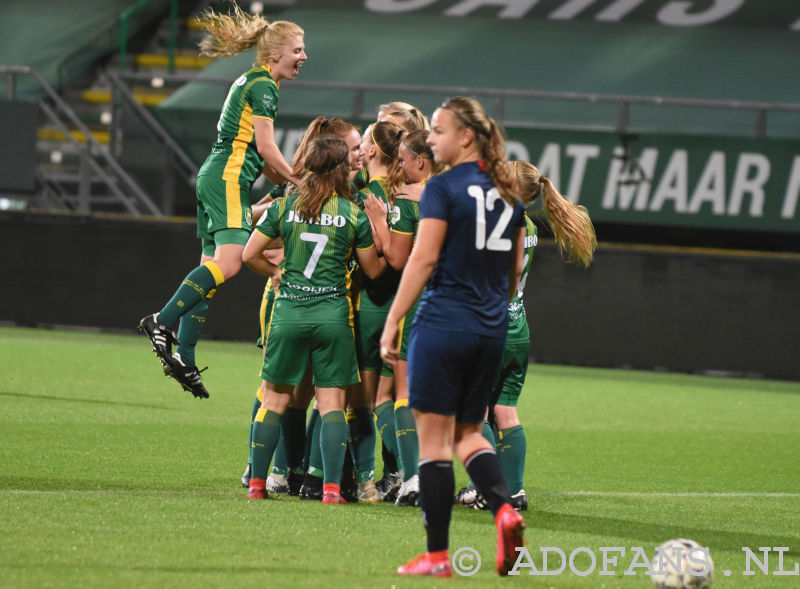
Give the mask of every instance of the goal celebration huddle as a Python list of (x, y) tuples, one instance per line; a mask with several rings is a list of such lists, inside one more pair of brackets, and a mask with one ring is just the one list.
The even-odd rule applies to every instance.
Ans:
[[(527, 372), (530, 337), (523, 301), (523, 288), (537, 288), (528, 279), (539, 231), (525, 209), (537, 200), (555, 240), (570, 261), (589, 266), (597, 243), (586, 208), (571, 204), (530, 162), (506, 160), (503, 132), (475, 98), (445, 98), (429, 117), (405, 101), (381, 105), (376, 120), (362, 129), (336, 117), (318, 116), (308, 127), (291, 162), (286, 162), (275, 140), (280, 84), (296, 77), (307, 58), (303, 29), (293, 23), (248, 15), (235, 7), (231, 15), (207, 11), (200, 21), (208, 34), (200, 47), (210, 56), (228, 56), (256, 47), (255, 64), (233, 83), (221, 111), (215, 142), (197, 177), (198, 233), (202, 243), (200, 264), (188, 272), (164, 306), (140, 321), (165, 372), (196, 397), (209, 397), (195, 360), (196, 345), (215, 296), (225, 296), (224, 283), (234, 279), (244, 265), (265, 278), (261, 310), (252, 315), (261, 324), (262, 374), (250, 411), (249, 454), (242, 482), (253, 501), (279, 491), (329, 504), (392, 501), (399, 506), (420, 506), (427, 535), (426, 551), (396, 569), (403, 575), (452, 576), (448, 537), (453, 501), (491, 511), (497, 531), (497, 572), (504, 576), (511, 569), (523, 540), (527, 502), (523, 481), (527, 440), (516, 407)], [(276, 187), (260, 200), (251, 204), (251, 187), (262, 172)], [(456, 495), (453, 455), (464, 465), (471, 482)], [(375, 477), (376, 448), (382, 448), (383, 477)]]

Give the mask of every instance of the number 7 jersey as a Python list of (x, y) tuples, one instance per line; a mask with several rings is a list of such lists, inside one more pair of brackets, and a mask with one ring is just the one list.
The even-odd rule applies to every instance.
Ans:
[[(318, 220), (306, 220), (293, 209), (298, 197), (294, 194), (280, 199), (270, 207), (255, 229), (269, 239), (282, 238), (285, 260), (279, 292), (271, 321), (301, 323), (338, 323), (344, 320), (352, 322), (349, 293), (350, 275), (346, 262), (356, 249), (366, 250), (374, 246), (371, 229), (366, 214), (350, 201), (334, 195), (323, 206)], [(289, 313), (287, 308), (295, 309), (299, 313)]]
[(505, 338), (508, 319), (508, 280), (512, 262), (512, 245), (517, 229), (525, 226), (524, 206), (518, 202), (513, 205), (506, 202), (493, 184), (491, 176), (482, 170), (477, 162), (466, 162), (428, 180), (420, 201), (420, 219), (433, 218), (447, 221), (447, 233), (435, 268), (424, 293), (415, 321), (447, 331), (461, 331)]

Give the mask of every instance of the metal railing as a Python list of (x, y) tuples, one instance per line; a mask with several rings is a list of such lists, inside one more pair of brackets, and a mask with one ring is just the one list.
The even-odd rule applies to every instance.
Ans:
[[(718, 109), (751, 112), (753, 116), (753, 130), (755, 138), (766, 138), (768, 113), (776, 112), (800, 113), (800, 103), (725, 100), (636, 95), (566, 92), (539, 90), (498, 89), (461, 86), (439, 86), (403, 84), (359, 83), (296, 80), (291, 82), (291, 89), (323, 90), (352, 92), (351, 115), (355, 118), (371, 117), (374, 113), (365, 113), (365, 96), (369, 91), (399, 95), (417, 94), (441, 97), (460, 95), (474, 96), (484, 100), (490, 113), (499, 123), (521, 128), (542, 127), (541, 123), (529, 121), (509, 121), (506, 116), (506, 105), (509, 100), (548, 100), (595, 104), (611, 104), (617, 107), (616, 125), (609, 127), (578, 125), (571, 127), (577, 130), (605, 130), (623, 134), (631, 131), (630, 114), (631, 106), (676, 107), (702, 109)], [(208, 77), (180, 74), (160, 75), (166, 84), (177, 85), (192, 81), (230, 86), (232, 78)], [(134, 73), (122, 73), (119, 77), (127, 81), (149, 82), (153, 75)], [(315, 113), (290, 113), (295, 114), (319, 114)]]
[[(80, 169), (77, 180), (79, 193), (75, 195), (60, 188), (65, 179), (63, 175), (42, 173), (39, 177), (46, 187), (42, 188), (47, 194), (59, 196), (63, 202), (75, 202), (77, 210), (86, 212), (90, 210), (93, 198), (91, 190), (92, 183), (100, 183), (107, 188), (108, 194), (103, 200), (114, 200), (126, 211), (132, 214), (162, 215), (162, 213), (151, 198), (112, 155), (107, 148), (96, 140), (89, 129), (79, 118), (74, 111), (55, 91), (43, 76), (34, 68), (27, 66), (0, 65), (0, 74), (4, 74), (8, 77), (7, 88), (7, 96), (10, 101), (15, 99), (16, 80), (18, 76), (30, 76), (44, 92), (45, 97), (37, 102), (46, 119), (65, 135), (66, 140), (80, 153)], [(78, 141), (72, 134), (71, 129), (83, 134), (87, 140), (85, 144)]]

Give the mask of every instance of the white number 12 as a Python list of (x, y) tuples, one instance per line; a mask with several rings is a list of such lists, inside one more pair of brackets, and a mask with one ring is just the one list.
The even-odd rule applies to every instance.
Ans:
[[(491, 251), (510, 251), (512, 246), (511, 239), (501, 237), (513, 216), (513, 208), (502, 198), (497, 189), (493, 187), (485, 195), (482, 188), (477, 185), (470, 185), (467, 193), (476, 200), (476, 235), (475, 245), (478, 250), (487, 249)], [(487, 239), (486, 234), (486, 210), (493, 211), (495, 204), (499, 199), (503, 205), (503, 210), (494, 228)]]

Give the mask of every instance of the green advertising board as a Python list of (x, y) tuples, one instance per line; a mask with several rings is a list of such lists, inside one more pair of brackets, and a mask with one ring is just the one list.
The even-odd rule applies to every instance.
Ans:
[[(620, 137), (614, 133), (537, 130), (508, 128), (507, 154), (510, 159), (531, 161), (571, 200), (587, 207), (593, 219), (600, 222), (758, 231), (800, 232), (800, 142), (780, 139), (761, 140), (740, 138), (655, 134), (638, 136), (627, 141), (627, 150)], [(283, 117), (278, 120), (276, 138), (286, 157), (290, 158), (310, 118)], [(370, 121), (359, 121), (363, 128)]]

